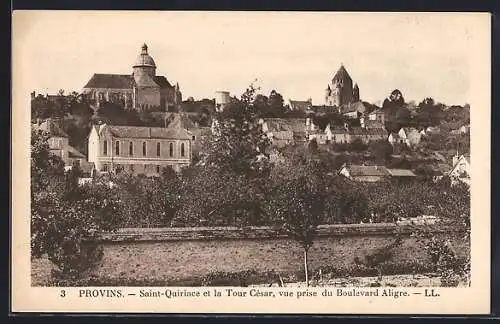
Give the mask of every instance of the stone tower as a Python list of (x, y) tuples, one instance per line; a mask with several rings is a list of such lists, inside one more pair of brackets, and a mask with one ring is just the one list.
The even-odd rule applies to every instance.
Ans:
[(146, 44), (143, 44), (141, 49), (142, 49), (140, 54), (137, 58), (133, 66), (133, 73), (135, 78), (138, 79), (148, 76), (153, 79), (156, 74), (156, 65), (152, 57), (148, 53), (148, 48)]
[(358, 99), (359, 95), (359, 88), (357, 87), (353, 88), (353, 82), (350, 76), (343, 65), (342, 63), (340, 67), (334, 76), (331, 82), (325, 91), (325, 97), (326, 105), (339, 107), (350, 104)]
[(352, 95), (353, 102), (355, 102), (360, 101), (360, 97), (358, 84), (356, 82), (353, 89), (353, 97)]

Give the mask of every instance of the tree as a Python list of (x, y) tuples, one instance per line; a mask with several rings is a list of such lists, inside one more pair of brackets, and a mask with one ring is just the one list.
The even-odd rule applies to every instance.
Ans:
[(281, 164), (274, 169), (271, 179), (272, 187), (266, 200), (265, 209), (269, 216), (269, 218), (280, 230), (284, 231), (294, 238), (303, 248), (304, 256), (304, 268), (306, 284), (309, 285), (308, 274), (308, 253), (312, 245), (317, 232), (317, 227), (321, 222), (326, 212), (326, 197), (324, 184), (322, 175), (316, 170), (313, 160), (306, 164), (296, 165), (288, 163)]
[(31, 134), (31, 187), (32, 199), (34, 194), (41, 192), (57, 185), (62, 182), (64, 174), (64, 163), (61, 158), (55, 155), (50, 152), (48, 143), (49, 135), (45, 132), (32, 129)]
[(251, 85), (242, 96), (241, 99), (230, 104), (221, 112), (216, 113), (215, 120), (215, 132), (209, 136), (208, 140), (204, 144), (202, 151), (202, 156), (203, 164), (225, 169), (243, 175), (250, 177), (261, 175), (266, 173), (269, 167), (267, 151), (270, 144), (269, 140), (258, 123), (258, 116), (254, 103), (256, 89)]
[(409, 112), (404, 112), (400, 113), (400, 111), (405, 109), (405, 103), (404, 98), (400, 90), (396, 89), (391, 92), (388, 98), (384, 100), (382, 108), (383, 108), (384, 113), (385, 127), (388, 132), (397, 132), (401, 128), (403, 124), (407, 123), (406, 118), (409, 116)]
[(268, 98), (268, 105), (270, 113), (270, 117), (283, 118), (286, 111), (286, 109), (284, 105), (284, 101), (282, 95), (275, 90), (272, 90)]
[(96, 240), (100, 231), (113, 230), (119, 223), (119, 217), (120, 203), (117, 198), (115, 191), (105, 183), (101, 182), (78, 186), (78, 168), (76, 168), (65, 175), (62, 160), (49, 151), (47, 141), (48, 136), (42, 132), (32, 131), (32, 141), (31, 170), (32, 174), (31, 197), (31, 245), (32, 257), (39, 257), (45, 254), (59, 268), (55, 274), (67, 278), (74, 278), (82, 274), (96, 264), (102, 256), (102, 251)]
[(378, 141), (374, 141), (370, 142), (369, 146), (369, 150), (370, 152), (374, 157), (377, 164), (383, 164), (385, 165), (390, 159), (393, 152), (393, 148), (387, 140), (376, 140)]

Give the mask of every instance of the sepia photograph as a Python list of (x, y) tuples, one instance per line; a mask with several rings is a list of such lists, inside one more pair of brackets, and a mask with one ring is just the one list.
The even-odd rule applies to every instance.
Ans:
[[(471, 27), (473, 21), (489, 28), (489, 16), (478, 14), (283, 12), (128, 12), (31, 11), (14, 13), (13, 20), (19, 52), (17, 80), (23, 87), (13, 93), (24, 100), (15, 108), (24, 116), (13, 127), (26, 129), (25, 167), (27, 194), (22, 201), (27, 213), (22, 236), (27, 238), (28, 285), (33, 288), (56, 288), (62, 298), (76, 287), (99, 287), (103, 289), (79, 289), (77, 298), (122, 297), (126, 292), (111, 287), (141, 287), (136, 297), (147, 298), (192, 297), (197, 287), (217, 287), (227, 297), (277, 298), (294, 288), (303, 296), (369, 297), (389, 296), (388, 302), (411, 295), (404, 288), (420, 289), (425, 297), (437, 297), (436, 288), (471, 288), (474, 284), (471, 239), (474, 235), (489, 237), (489, 209), (473, 213), (471, 193), (484, 174), (472, 171), (474, 166), (489, 172), (489, 149), (473, 145), (489, 143), (489, 127), (474, 121), (474, 113), (488, 115), (490, 107), (477, 104), (478, 88), (489, 104), (489, 83), (477, 85), (477, 62), (489, 58), (488, 48), (472, 50), (479, 38), (489, 40), (489, 29)], [(471, 234), (471, 218), (481, 222), (484, 233)]]

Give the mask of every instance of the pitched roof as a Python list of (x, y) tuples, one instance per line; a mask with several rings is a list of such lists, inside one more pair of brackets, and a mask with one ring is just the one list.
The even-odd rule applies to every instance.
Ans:
[(69, 145), (68, 144), (67, 148), (69, 155), (70, 158), (85, 158), (85, 155), (80, 152), (73, 147)]
[(165, 128), (161, 127), (148, 127), (128, 126), (124, 126), (106, 125), (113, 136), (121, 138), (147, 138), (170, 139), (191, 139), (191, 134), (181, 127), (169, 127)]
[(405, 169), (387, 169), (388, 172), (390, 176), (395, 177), (415, 177), (416, 175), (411, 170)]
[(32, 127), (36, 130), (40, 130), (47, 133), (51, 136), (56, 137), (69, 137), (67, 133), (65, 133), (62, 129), (57, 123), (50, 119), (48, 119), (39, 124), (32, 124)]
[(155, 75), (154, 80), (161, 88), (172, 88), (172, 86), (166, 78), (165, 76), (156, 76)]
[(385, 129), (385, 127), (383, 123), (377, 120), (365, 120), (364, 123), (366, 128), (380, 128)]
[(303, 101), (289, 100), (292, 109), (295, 109), (306, 110), (312, 107), (312, 105), (310, 101)]
[(269, 131), (274, 133), (280, 131), (291, 131), (295, 133), (298, 132), (305, 132), (305, 120), (302, 118), (265, 118), (264, 120), (266, 123)]
[(383, 128), (366, 128), (366, 131), (367, 135), (374, 135), (387, 136), (387, 131)]
[(129, 89), (133, 88), (134, 83), (134, 79), (132, 75), (108, 74), (94, 74), (88, 82), (83, 88), (99, 88), (122, 89)]
[(342, 111), (343, 113), (347, 113), (356, 112), (363, 113), (366, 111), (366, 107), (364, 103), (360, 101), (356, 101), (358, 102), (351, 103), (347, 105), (344, 106)]
[(333, 78), (334, 82), (336, 80), (352, 80), (349, 74), (346, 70), (344, 66), (342, 64), (339, 69), (337, 71)]
[(294, 135), (292, 131), (280, 131), (273, 133), (273, 138), (279, 140), (293, 140), (293, 137)]
[(355, 165), (346, 166), (347, 170), (348, 168), (349, 173), (352, 177), (361, 176), (385, 176), (389, 175), (389, 174), (385, 166), (375, 166)]
[(377, 114), (384, 114), (384, 112), (382, 108), (379, 108), (369, 113), (368, 115)]

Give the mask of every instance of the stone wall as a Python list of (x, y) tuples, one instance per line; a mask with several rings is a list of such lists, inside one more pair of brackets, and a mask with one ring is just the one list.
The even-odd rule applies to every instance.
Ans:
[[(176, 280), (205, 275), (214, 271), (238, 272), (247, 270), (266, 271), (274, 270), (279, 273), (290, 273), (302, 270), (303, 251), (298, 243), (284, 234), (269, 227), (253, 227), (244, 229), (234, 228), (179, 228), (157, 229), (124, 229), (112, 234), (103, 234), (104, 259), (96, 274), (105, 277), (165, 280)], [(394, 249), (393, 262), (403, 262), (415, 260), (427, 260), (428, 256), (415, 238), (409, 235), (415, 230), (415, 226), (400, 226), (393, 224), (369, 224), (367, 225), (343, 225), (321, 226), (309, 255), (310, 269), (316, 269), (331, 265), (341, 267), (353, 265), (356, 258), (361, 259), (394, 243), (398, 237), (402, 238), (402, 244)], [(469, 252), (469, 242), (458, 228), (450, 227), (434, 227), (426, 229), (436, 236), (450, 239), (453, 246), (460, 256), (465, 257)]]

